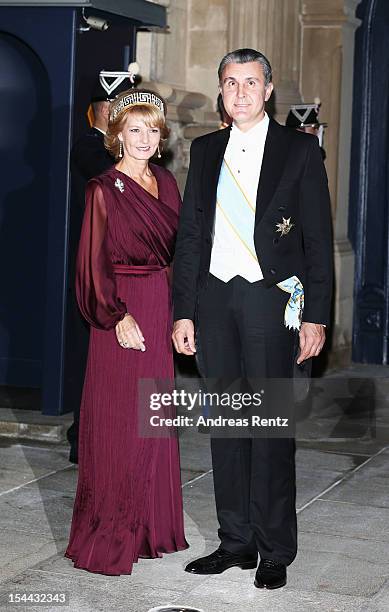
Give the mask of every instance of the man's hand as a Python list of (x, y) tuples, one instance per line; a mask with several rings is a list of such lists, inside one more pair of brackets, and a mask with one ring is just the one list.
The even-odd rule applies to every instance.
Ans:
[(193, 355), (196, 351), (194, 337), (194, 325), (192, 319), (181, 319), (174, 322), (172, 337), (173, 343), (175, 348), (178, 353), (182, 353), (186, 355)]
[(323, 325), (307, 322), (303, 322), (299, 333), (300, 345), (300, 353), (297, 360), (297, 364), (301, 364), (305, 360), (319, 355), (323, 347), (325, 340), (325, 328)]

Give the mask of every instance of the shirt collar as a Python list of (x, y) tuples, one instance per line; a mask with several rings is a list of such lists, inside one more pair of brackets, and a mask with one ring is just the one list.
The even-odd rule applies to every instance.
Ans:
[(245, 132), (241, 131), (234, 123), (232, 124), (230, 138), (234, 141), (243, 142), (247, 144), (259, 145), (263, 142), (266, 137), (267, 132), (269, 124), (269, 117), (265, 111), (263, 119), (256, 124), (249, 130)]

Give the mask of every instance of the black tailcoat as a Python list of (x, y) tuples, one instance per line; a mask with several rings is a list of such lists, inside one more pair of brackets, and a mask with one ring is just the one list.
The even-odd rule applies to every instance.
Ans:
[(92, 127), (75, 144), (72, 150), (71, 157), (71, 163), (72, 179), (76, 181), (79, 177), (83, 181), (85, 190), (85, 183), (92, 178), (99, 175), (112, 166), (115, 160), (109, 154), (104, 145), (104, 134), (96, 128)]
[[(327, 178), (317, 137), (281, 126), (270, 118), (257, 194), (254, 240), (256, 251), (266, 285), (271, 286), (294, 275), (298, 276), (303, 283), (305, 295), (304, 321), (329, 325), (333, 274), (330, 201)], [(203, 286), (208, 276), (213, 237), (218, 179), (230, 132), (230, 127), (196, 138), (192, 143), (190, 164), (178, 234), (174, 266), (174, 320), (185, 318), (194, 320), (199, 289)], [(276, 226), (284, 219), (290, 218), (294, 226), (287, 235), (281, 236)]]
[[(202, 375), (208, 379), (211, 390), (223, 391), (223, 384), (248, 378), (254, 386), (257, 379), (292, 378), (297, 333), (285, 327), (283, 320), (288, 296), (274, 285), (294, 275), (298, 276), (304, 285), (305, 299), (304, 321), (329, 324), (332, 281), (332, 255), (330, 202), (326, 175), (317, 138), (282, 126), (270, 119), (265, 146), (257, 194), (254, 241), (264, 280), (250, 283), (239, 275), (226, 284), (209, 274), (219, 173), (230, 133), (230, 128), (197, 138), (192, 144), (190, 165), (179, 229), (174, 264), (174, 297), (175, 319), (195, 319), (197, 360)], [(263, 436), (220, 438), (211, 434), (211, 445), (215, 496), (221, 548), (233, 553), (259, 555), (289, 566), (295, 557), (297, 550), (295, 499), (294, 434), (289, 432), (290, 437), (270, 438)], [(277, 224), (283, 223), (284, 218), (294, 225), (285, 236), (277, 232)]]

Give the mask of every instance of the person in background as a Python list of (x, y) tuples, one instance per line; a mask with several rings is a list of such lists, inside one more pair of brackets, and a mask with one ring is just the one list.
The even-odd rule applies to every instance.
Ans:
[(291, 107), (286, 120), (286, 127), (297, 129), (299, 131), (317, 136), (323, 160), (326, 158), (326, 154), (323, 145), (324, 128), (328, 125), (319, 121), (320, 100), (317, 98), (314, 103), (308, 104), (300, 104), (291, 106)]
[[(73, 411), (74, 419), (67, 432), (67, 436), (70, 446), (69, 461), (78, 464), (78, 444), (79, 412), (89, 337), (89, 329), (79, 312), (74, 293), (75, 254), (78, 242), (85, 205), (85, 190), (87, 181), (109, 169), (114, 164), (115, 159), (107, 150), (104, 144), (104, 139), (108, 126), (110, 103), (119, 93), (130, 88), (134, 79), (133, 65), (129, 65), (129, 71), (111, 72), (101, 71), (93, 91), (87, 116), (91, 126), (89, 130), (79, 138), (73, 147), (71, 154), (71, 180), (72, 188), (70, 244), (70, 258), (69, 267), (70, 273), (68, 311), (68, 323), (71, 327), (71, 337), (68, 343), (68, 350), (71, 354), (72, 365), (71, 370), (71, 376), (66, 381), (65, 397), (66, 407)], [(110, 83), (115, 78), (114, 87)], [(109, 78), (105, 74), (114, 75)]]
[(220, 119), (220, 125), (219, 129), (223, 129), (229, 127), (232, 123), (232, 119), (228, 114), (224, 106), (223, 99), (221, 93), (218, 94), (217, 103), (217, 111), (219, 115)]
[(115, 161), (104, 146), (104, 137), (106, 133), (108, 125), (110, 103), (114, 98), (115, 94), (108, 94), (99, 81), (98, 81), (91, 97), (91, 109), (88, 114), (92, 121), (90, 129), (78, 139), (73, 148), (71, 154), (71, 162), (72, 180), (80, 178), (84, 188), (87, 181), (100, 174), (113, 165)]

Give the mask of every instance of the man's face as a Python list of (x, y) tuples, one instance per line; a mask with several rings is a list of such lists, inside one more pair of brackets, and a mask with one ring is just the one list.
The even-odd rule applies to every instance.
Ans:
[(263, 69), (260, 63), (255, 61), (241, 64), (237, 63), (227, 64), (223, 71), (220, 85), (224, 106), (228, 114), (242, 131), (247, 131), (262, 119), (264, 115), (265, 103), (270, 97), (273, 89), (272, 82), (265, 87)]
[(102, 115), (108, 119), (109, 117), (110, 104), (112, 104), (108, 101), (103, 101), (101, 104), (101, 111)]
[(97, 122), (102, 128), (103, 126), (106, 132), (108, 125), (109, 118), (110, 102), (108, 101), (101, 101), (94, 104), (93, 107), (95, 118), (95, 123)]

